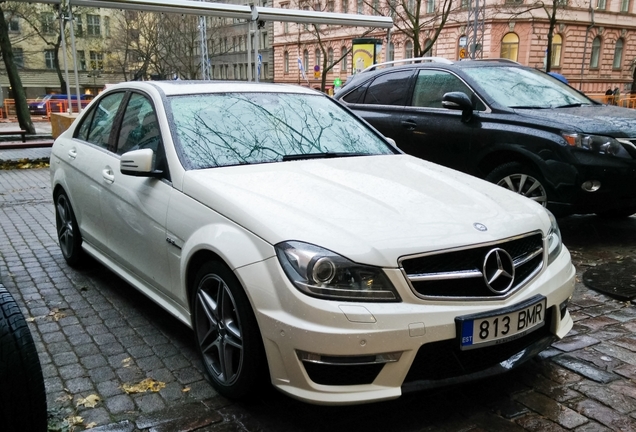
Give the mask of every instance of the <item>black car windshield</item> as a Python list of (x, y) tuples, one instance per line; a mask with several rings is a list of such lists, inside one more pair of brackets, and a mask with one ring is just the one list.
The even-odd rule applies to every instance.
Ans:
[(498, 104), (509, 108), (530, 109), (542, 109), (579, 106), (586, 105), (594, 105), (592, 101), (566, 84), (541, 72), (536, 70), (517, 67), (476, 67), (464, 69), (465, 73), (477, 84)]
[(356, 118), (325, 96), (287, 93), (219, 93), (175, 96), (169, 99), (174, 121), (176, 144), (182, 162), (187, 169), (199, 169), (233, 165), (264, 163), (298, 159), (323, 157), (392, 154), (394, 150)]

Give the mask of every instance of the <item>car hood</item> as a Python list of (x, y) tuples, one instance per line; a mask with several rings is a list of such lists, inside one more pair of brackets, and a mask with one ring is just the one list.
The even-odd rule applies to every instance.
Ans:
[(514, 112), (524, 117), (538, 119), (552, 123), (556, 122), (561, 123), (564, 131), (574, 130), (580, 132), (617, 137), (636, 137), (636, 110), (614, 106), (606, 105), (589, 106), (566, 108), (524, 110), (518, 109)]
[[(183, 192), (211, 208), (272, 244), (290, 240), (303, 241), (324, 247), (357, 262), (387, 267), (396, 267), (399, 256), (492, 241), (540, 229), (546, 233), (550, 223), (547, 214), (538, 204), (500, 187), (459, 172), (406, 155), (392, 155), (310, 160), (187, 171), (183, 183)], [(480, 231), (473, 224), (483, 224), (488, 230)]]

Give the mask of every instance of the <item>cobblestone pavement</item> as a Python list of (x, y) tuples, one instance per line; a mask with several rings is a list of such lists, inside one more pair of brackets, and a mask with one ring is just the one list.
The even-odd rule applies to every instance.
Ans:
[[(73, 415), (83, 418), (74, 428), (78, 431), (94, 425), (93, 431), (261, 431), (265, 432), (320, 431), (565, 431), (636, 431), (636, 308), (589, 290), (579, 281), (570, 308), (576, 323), (572, 333), (523, 367), (493, 379), (447, 389), (406, 395), (394, 401), (351, 407), (319, 407), (296, 402), (271, 389), (242, 403), (234, 403), (218, 396), (204, 378), (190, 330), (103, 267), (95, 263), (78, 272), (65, 264), (57, 245), (48, 169), (0, 171), (0, 280), (13, 295), (29, 321), (43, 367), (51, 424), (66, 432), (72, 429), (62, 422)], [(636, 257), (636, 217), (609, 222), (593, 216), (566, 218), (560, 221), (565, 240), (572, 253), (579, 279), (584, 270), (604, 262)], [(128, 394), (121, 388), (125, 384), (137, 384), (147, 378), (166, 384), (160, 391)], [(101, 398), (94, 408), (77, 404), (92, 394)]]

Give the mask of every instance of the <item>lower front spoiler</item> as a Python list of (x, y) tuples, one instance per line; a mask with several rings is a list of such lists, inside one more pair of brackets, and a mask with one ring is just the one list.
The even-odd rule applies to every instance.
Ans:
[(401, 386), (402, 393), (412, 392), (454, 385), (482, 379), (507, 372), (515, 368), (534, 357), (551, 345), (555, 341), (559, 339), (553, 335), (547, 335), (506, 359), (492, 366), (482, 370), (462, 375), (438, 379), (429, 379), (417, 380), (406, 382)]

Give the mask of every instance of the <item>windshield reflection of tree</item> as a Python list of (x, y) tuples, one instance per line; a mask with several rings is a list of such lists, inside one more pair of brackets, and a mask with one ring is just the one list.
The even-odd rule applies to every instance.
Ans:
[(473, 77), (478, 83), (497, 103), (509, 107), (543, 107), (547, 108), (577, 103), (590, 103), (574, 91), (560, 86), (538, 72), (530, 71), (516, 68), (510, 69), (496, 67), (498, 68), (484, 68), (467, 70), (467, 74)]
[(330, 152), (363, 153), (386, 153), (384, 144), (345, 112), (323, 97), (283, 94), (250, 93), (246, 94), (223, 94), (190, 96), (173, 99), (172, 106), (177, 128), (177, 135), (184, 154), (188, 158), (192, 168), (196, 168), (280, 161), (286, 155)]

